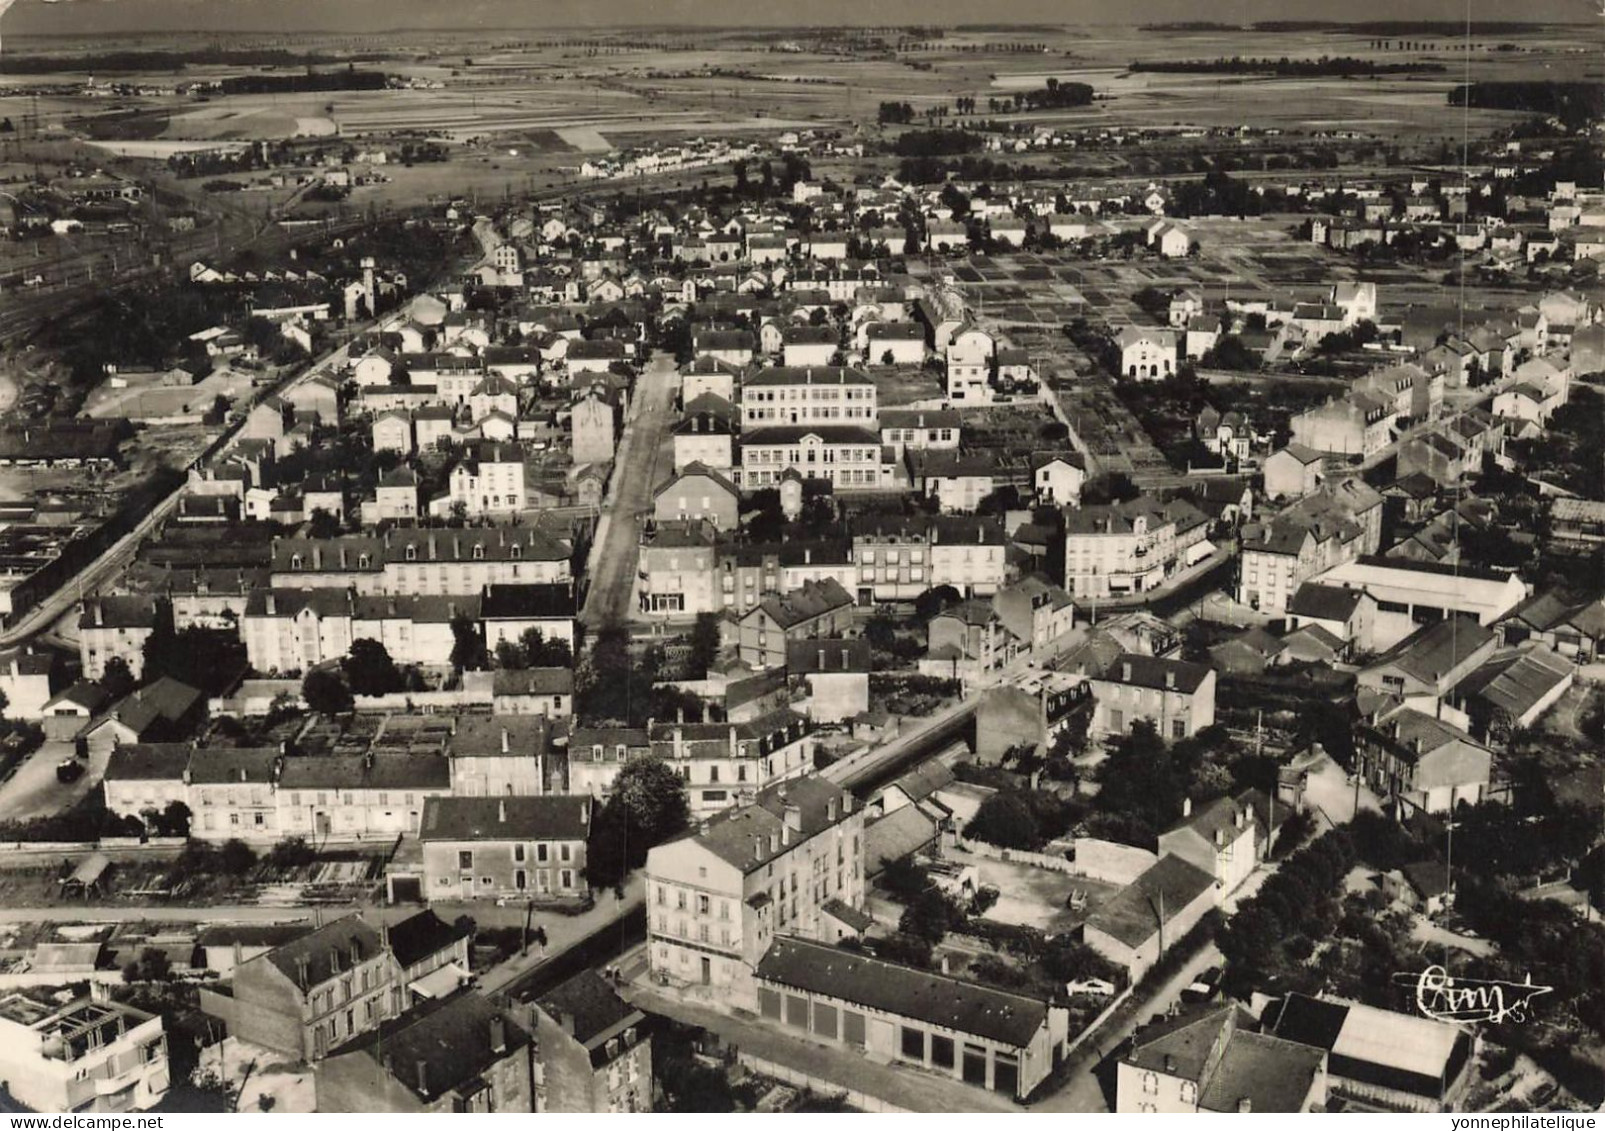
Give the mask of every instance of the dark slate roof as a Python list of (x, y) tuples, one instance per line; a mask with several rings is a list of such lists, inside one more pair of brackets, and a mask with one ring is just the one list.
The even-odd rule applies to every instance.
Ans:
[(593, 970), (587, 970), (544, 993), (536, 1000), (539, 1007), (554, 1019), (560, 1020), (564, 1013), (574, 1018), (573, 1036), (581, 1045), (588, 1045), (596, 1039), (610, 1036), (625, 1024), (643, 1019), (645, 1015), (623, 1000), (611, 986)]
[(1048, 1020), (1048, 1005), (1045, 1001), (887, 962), (869, 956), (795, 938), (779, 936), (757, 966), (755, 975), (759, 980), (811, 992), (1020, 1048), (1027, 1047)]
[(309, 986), (320, 984), (341, 971), (350, 969), (354, 943), (359, 961), (368, 961), (380, 952), (380, 938), (377, 932), (358, 915), (351, 915), (327, 924), (300, 938), (278, 947), (262, 956), (260, 960), (269, 962), (290, 980), (296, 983), (301, 960), (305, 960), (307, 968), (307, 982)]
[(1196, 1083), (1203, 1077), (1222, 1028), (1234, 1021), (1239, 1025), (1252, 1025), (1252, 1018), (1237, 1005), (1228, 1003), (1193, 1008), (1140, 1029), (1133, 1035), (1131, 1051), (1125, 1062), (1142, 1070), (1161, 1071)]
[(327, 756), (286, 758), (282, 766), (279, 787), (289, 789), (382, 789), (397, 790), (449, 788), (451, 777), (449, 760), (439, 755), (380, 754), (369, 756)]
[(1364, 590), (1306, 582), (1296, 590), (1289, 611), (1295, 615), (1329, 621), (1346, 622), (1366, 595)]
[(545, 796), (472, 797), (432, 797), (425, 799), (420, 835), (421, 841), (584, 840), (589, 832), (591, 797), (549, 795)]
[(222, 947), (237, 944), (252, 947), (262, 946), (273, 947), (282, 946), (310, 934), (313, 928), (304, 922), (277, 924), (223, 924), (204, 927), (198, 934), (197, 945), (204, 947)]
[(493, 676), (493, 694), (497, 696), (526, 695), (572, 695), (574, 688), (574, 678), (571, 669), (555, 667), (541, 667), (523, 670), (497, 669)]
[(111, 708), (108, 714), (138, 734), (144, 734), (159, 721), (175, 722), (185, 716), (202, 697), (200, 691), (170, 677), (162, 676), (154, 682), (131, 693)]
[(1252, 1113), (1298, 1113), (1322, 1067), (1323, 1051), (1273, 1036), (1246, 1031), (1240, 1028), (1233, 1033), (1215, 1070), (1202, 1092), (1199, 1105), (1206, 1110), (1236, 1114), (1245, 1100)]
[[(532, 1037), (488, 998), (475, 990), (422, 1005), (335, 1051), (335, 1055), (357, 1051), (388, 1067), (395, 1080), (421, 1099), (431, 1101), (462, 1086), (471, 1084), (498, 1062), (530, 1045)], [(493, 1032), (500, 1023), (502, 1047), (493, 1045)]]
[(108, 781), (168, 781), (181, 780), (190, 758), (190, 747), (186, 744), (130, 744), (117, 747), (110, 755), (104, 777)]
[(549, 619), (572, 618), (578, 609), (571, 586), (565, 583), (528, 584), (495, 584), (488, 586), (481, 603), (481, 618), (486, 619)]
[(792, 674), (831, 673), (869, 673), (871, 666), (871, 648), (867, 638), (840, 639), (817, 638), (805, 640), (791, 640), (787, 642), (787, 671)]
[(1107, 901), (1089, 916), (1086, 926), (1097, 929), (1131, 947), (1139, 947), (1160, 930), (1158, 907), (1162, 898), (1169, 913), (1176, 913), (1191, 904), (1215, 883), (1215, 878), (1177, 855), (1165, 855)]
[[(753, 803), (722, 811), (713, 816), (702, 831), (687, 834), (700, 845), (743, 872), (752, 873), (777, 856), (792, 849), (784, 841), (785, 812), (788, 805), (797, 807), (801, 828), (793, 840), (808, 840), (848, 816), (851, 795), (822, 777), (809, 776), (771, 786), (760, 791)], [(836, 821), (830, 819), (831, 802), (835, 803)]]
[(281, 752), (275, 747), (242, 748), (213, 747), (196, 750), (192, 756), (189, 765), (192, 785), (223, 784), (237, 782), (271, 783)]
[(453, 946), (457, 941), (471, 933), (443, 920), (431, 910), (426, 909), (388, 928), (387, 937), (388, 944), (399, 965), (406, 969), (428, 957)]
[[(1167, 689), (1187, 693), (1195, 693), (1212, 670), (1206, 665), (1127, 652), (1121, 654), (1101, 679), (1154, 689)], [(1167, 678), (1173, 677), (1173, 686), (1167, 686)], [(1129, 678), (1126, 672), (1129, 665)]]

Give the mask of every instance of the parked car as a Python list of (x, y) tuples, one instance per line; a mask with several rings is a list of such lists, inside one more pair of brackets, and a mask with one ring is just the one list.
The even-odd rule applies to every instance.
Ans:
[(1182, 1001), (1190, 1003), (1209, 1001), (1218, 994), (1223, 970), (1217, 967), (1205, 971), (1193, 982), (1183, 989), (1180, 996)]
[(63, 783), (72, 783), (82, 776), (84, 772), (84, 765), (75, 759), (69, 758), (60, 760), (56, 768), (57, 780)]

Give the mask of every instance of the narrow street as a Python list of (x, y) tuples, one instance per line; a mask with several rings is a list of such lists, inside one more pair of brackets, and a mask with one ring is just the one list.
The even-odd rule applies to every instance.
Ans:
[(639, 558), (639, 541), (643, 517), (650, 513), (655, 489), (669, 473), (668, 463), (661, 458), (668, 429), (673, 421), (673, 404), (676, 387), (676, 369), (672, 355), (656, 354), (638, 379), (616, 455), (615, 467), (588, 565), (589, 587), (581, 618), (588, 627), (625, 623), (634, 615), (635, 583)]

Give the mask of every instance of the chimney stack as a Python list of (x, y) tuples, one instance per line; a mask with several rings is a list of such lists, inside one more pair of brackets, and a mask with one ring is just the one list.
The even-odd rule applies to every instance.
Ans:
[(500, 742), (502, 754), (506, 754), (510, 752), (510, 744), (508, 731), (504, 725), (500, 732)]
[(276, 615), (276, 596), (270, 589), (266, 594), (265, 601), (266, 612), (270, 615)]
[(566, 1034), (573, 1036), (575, 1029), (575, 1018), (573, 1013), (568, 1011), (561, 1011), (558, 1017), (559, 1025)]
[(838, 808), (836, 798), (832, 797), (827, 801), (827, 819), (833, 823), (836, 821)]
[(948, 955), (944, 953), (941, 957), (941, 961), (940, 970), (942, 974), (947, 975), (950, 973), (950, 960)]
[(788, 803), (784, 809), (784, 824), (785, 828), (798, 832), (802, 831), (801, 811), (799, 806)]
[(1122, 664), (1122, 681), (1129, 683), (1132, 679), (1133, 668), (1131, 662), (1126, 662)]
[(1238, 1101), (1238, 1112), (1241, 1114), (1248, 1114), (1252, 1113), (1252, 1102), (1250, 1097), (1245, 1096)]
[(1174, 670), (1165, 672), (1165, 684), (1167, 689), (1174, 690), (1176, 686), (1176, 679)]
[(1192, 801), (1190, 797), (1184, 797), (1182, 818), (1189, 818), (1192, 814)]
[(505, 799), (498, 800), (498, 823), (506, 823), (507, 819), (507, 815)]
[(492, 1051), (497, 1054), (505, 1053), (507, 1048), (505, 1019), (499, 1014), (494, 1014), (490, 1021), (490, 1041)]
[(419, 1058), (416, 1062), (417, 1084), (419, 1093), (425, 1097), (429, 1097), (430, 1089), (427, 1061)]

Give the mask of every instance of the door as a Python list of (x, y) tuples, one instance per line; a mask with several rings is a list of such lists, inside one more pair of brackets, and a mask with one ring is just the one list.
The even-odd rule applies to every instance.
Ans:
[(464, 899), (472, 899), (474, 895), (473, 877), (470, 875), (460, 877), (460, 896)]
[(705, 986), (711, 985), (711, 959), (705, 956), (700, 958), (700, 976), (701, 984)]

